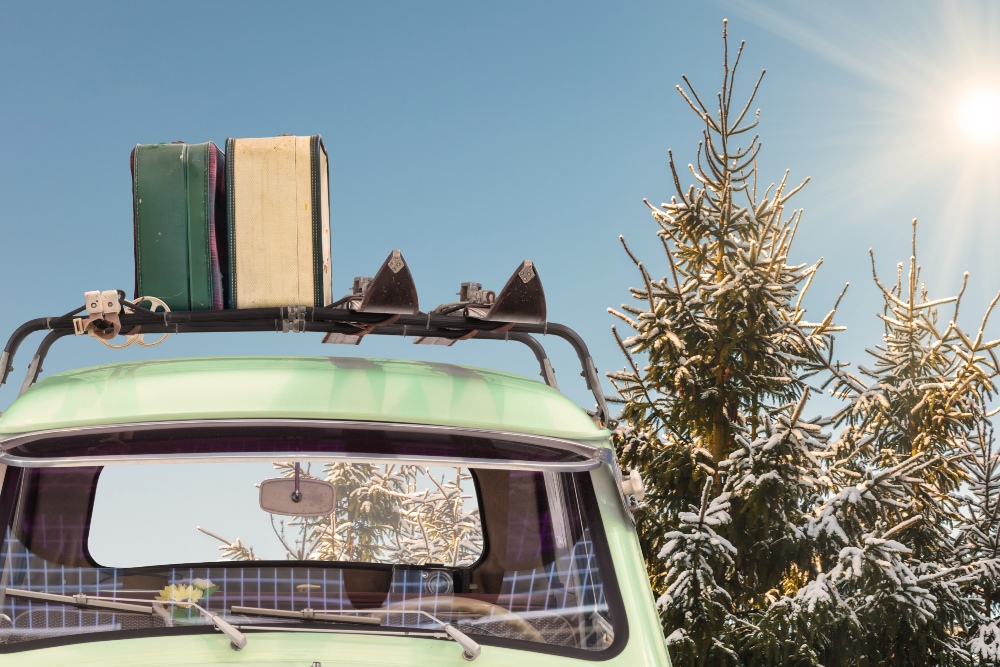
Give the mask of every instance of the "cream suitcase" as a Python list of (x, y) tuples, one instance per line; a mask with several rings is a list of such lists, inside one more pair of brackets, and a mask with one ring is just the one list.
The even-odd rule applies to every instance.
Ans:
[(305, 137), (287, 136), (270, 138), (227, 139), (227, 168), (229, 252), (228, 286), (229, 308), (250, 308), (294, 305), (325, 306), (332, 302), (330, 255), (329, 181), (327, 154), (320, 135)]

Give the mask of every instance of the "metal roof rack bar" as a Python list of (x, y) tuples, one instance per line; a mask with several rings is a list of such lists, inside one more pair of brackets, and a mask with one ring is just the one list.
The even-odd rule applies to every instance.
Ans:
[[(142, 309), (120, 314), (121, 332), (124, 336), (131, 333), (155, 334), (272, 331), (289, 331), (288, 322), (294, 319), (298, 324), (295, 330), (329, 333), (384, 335), (494, 340), (509, 340), (525, 344), (531, 349), (539, 363), (543, 379), (551, 386), (558, 389), (548, 357), (535, 335), (553, 335), (569, 343), (576, 353), (582, 368), (581, 373), (597, 404), (597, 419), (606, 426), (610, 417), (594, 362), (584, 340), (569, 327), (555, 323), (517, 323), (421, 313), (406, 315), (359, 312), (344, 308), (294, 306), (235, 310), (154, 312)], [(21, 392), (29, 388), (37, 378), (49, 348), (58, 339), (74, 333), (73, 317), (79, 310), (63, 316), (30, 320), (15, 331), (0, 354), (0, 385), (4, 384), (13, 368), (12, 362), (21, 344), (32, 332), (52, 331), (42, 342), (30, 365)]]

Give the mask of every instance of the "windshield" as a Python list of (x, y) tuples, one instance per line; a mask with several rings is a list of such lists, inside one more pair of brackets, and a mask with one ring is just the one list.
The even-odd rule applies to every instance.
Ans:
[[(367, 620), (365, 631), (439, 630), (445, 622), (480, 641), (534, 650), (592, 654), (607, 650), (614, 642), (616, 624), (622, 623), (609, 564), (599, 544), (601, 533), (589, 473), (383, 463), (359, 463), (318, 457), (294, 461), (206, 461), (201, 463), (8, 468), (0, 511), (7, 517), (0, 584), (0, 651), (28, 649), (36, 639), (72, 641), (174, 632), (176, 628), (212, 627), (212, 621), (195, 604), (246, 631), (281, 626), (327, 631), (316, 613)], [(264, 480), (296, 481), (322, 483), (332, 499), (321, 515), (278, 514), (273, 507), (262, 508)], [(37, 598), (37, 594), (69, 596), (83, 594), (104, 600), (160, 602), (158, 613), (131, 613)], [(306, 609), (308, 618), (287, 618)]]
[[(469, 567), (483, 555), (483, 533), (475, 483), (469, 469), (398, 464), (360, 464), (314, 460), (300, 462), (300, 479), (328, 481), (333, 491), (329, 511), (317, 516), (279, 515), (260, 509), (260, 482), (272, 478), (295, 479), (294, 463), (243, 462), (105, 467), (100, 473), (93, 502), (87, 546), (93, 561), (120, 569), (165, 563), (198, 563), (224, 558), (235, 560), (281, 560), (419, 565), (428, 564)], [(123, 503), (122, 498), (149, 498), (151, 488), (162, 502), (143, 504), (142, 512), (136, 512), (136, 503)], [(128, 526), (128, 541), (121, 540), (121, 527)]]

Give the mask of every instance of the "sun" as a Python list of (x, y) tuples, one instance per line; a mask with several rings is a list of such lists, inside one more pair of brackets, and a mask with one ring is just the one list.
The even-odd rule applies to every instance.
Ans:
[(968, 138), (992, 143), (1000, 140), (1000, 88), (993, 86), (980, 86), (971, 89), (961, 97), (956, 113), (956, 120), (959, 130)]

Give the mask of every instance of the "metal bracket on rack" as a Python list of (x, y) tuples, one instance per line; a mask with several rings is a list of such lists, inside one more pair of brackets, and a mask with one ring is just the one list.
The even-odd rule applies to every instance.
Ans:
[(84, 297), (87, 317), (75, 318), (73, 324), (75, 336), (87, 334), (103, 340), (112, 340), (121, 330), (120, 315), (122, 308), (120, 300), (123, 296), (116, 290), (106, 290), (102, 291), (86, 291)]
[(286, 315), (281, 321), (281, 331), (285, 333), (291, 332), (298, 333), (305, 331), (306, 317), (306, 306), (289, 306), (284, 308)]
[(373, 331), (374, 327), (393, 323), (401, 315), (407, 314), (411, 315), (419, 313), (419, 304), (416, 289), (409, 268), (399, 250), (393, 250), (380, 267), (374, 277), (359, 276), (354, 278), (351, 293), (333, 304), (331, 308), (347, 309), (360, 313), (379, 313), (391, 316), (381, 321), (367, 326), (360, 326), (354, 331), (329, 333), (323, 338), (323, 343), (358, 345), (363, 337)]

